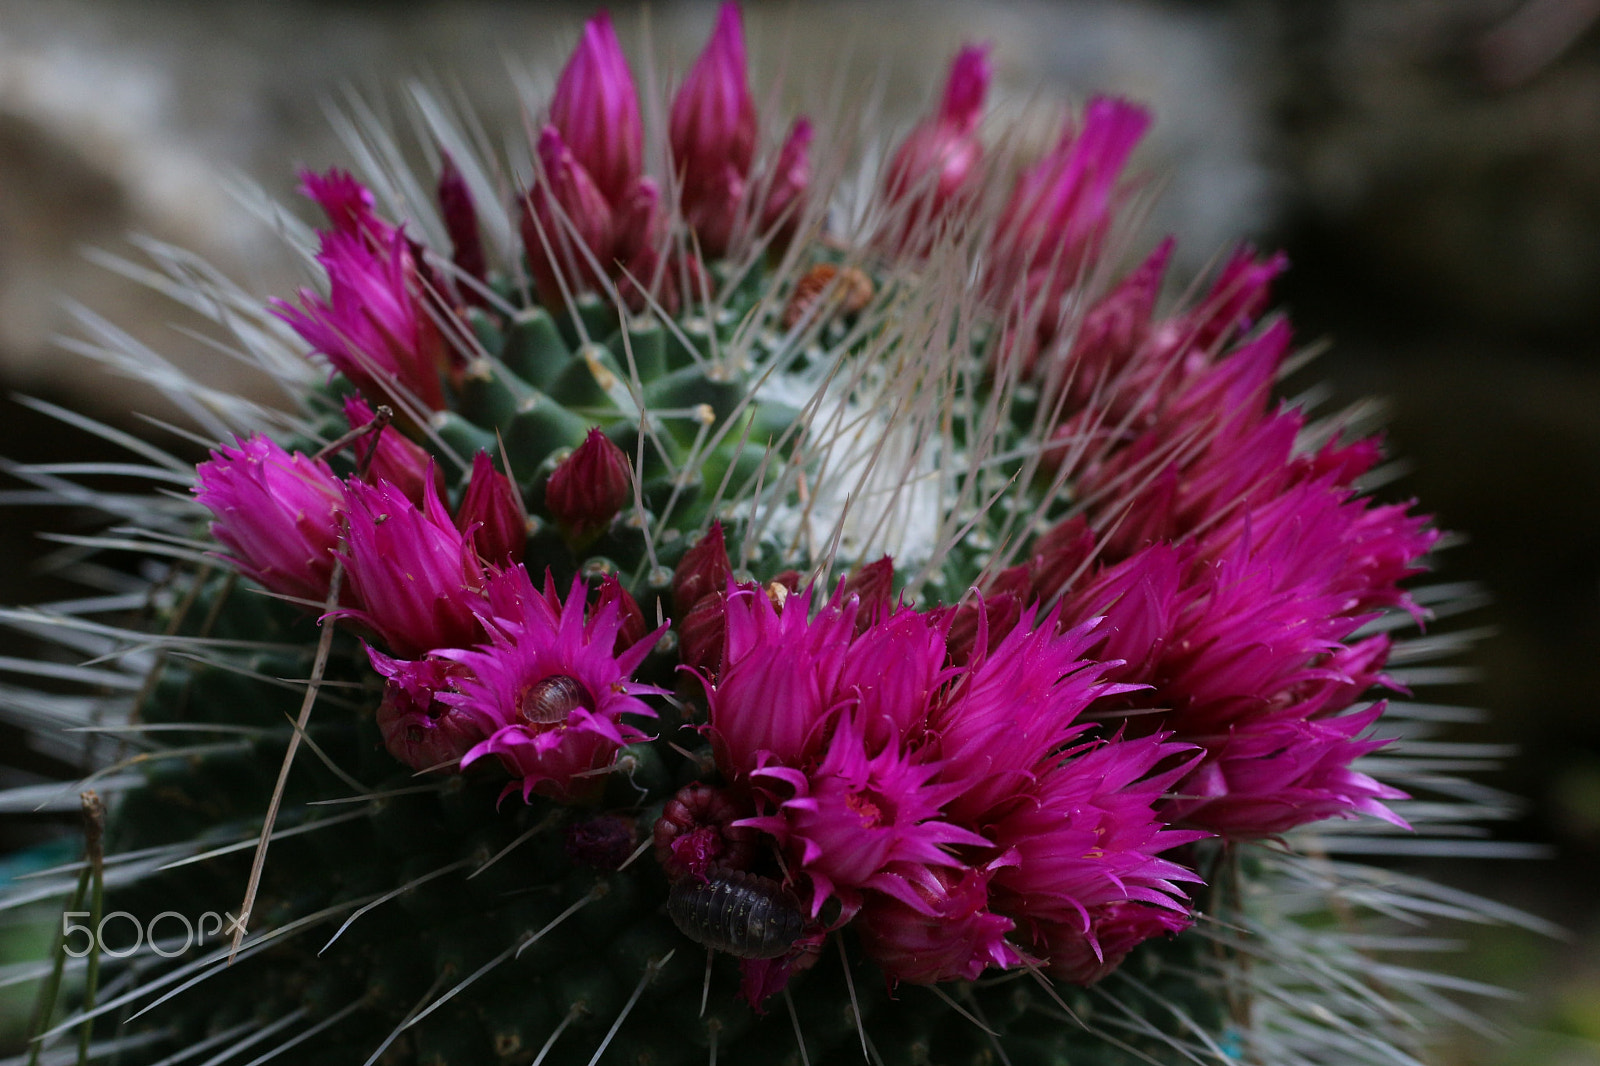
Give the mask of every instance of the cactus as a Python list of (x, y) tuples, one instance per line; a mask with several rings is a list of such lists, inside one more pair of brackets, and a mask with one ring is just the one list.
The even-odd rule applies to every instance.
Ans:
[[(1319, 418), (1270, 398), (1293, 349), (1286, 321), (1266, 311), (1280, 259), (1241, 249), (1194, 298), (1161, 299), (1170, 240), (1128, 269), (1126, 162), (1150, 118), (1132, 103), (1097, 97), (1038, 162), (984, 142), (985, 50), (962, 51), (937, 109), (896, 145), (866, 202), (843, 211), (845, 159), (807, 119), (775, 127), (750, 100), (739, 11), (731, 5), (671, 102), (663, 156), (647, 174), (639, 96), (607, 18), (589, 21), (531, 145), (531, 178), (474, 153), (437, 98), (415, 96), (437, 168), (419, 176), (383, 129), (351, 127), (370, 174), (306, 173), (303, 188), (324, 214), (314, 255), (326, 285), (264, 304), (170, 249), (150, 245), (165, 288), (212, 318), (290, 396), (290, 412), (204, 391), (153, 359), (144, 364), (217, 440), (200, 469), (132, 440), (158, 485), (194, 476), (193, 499), (89, 493), (40, 470), (22, 474), (137, 526), (89, 546), (141, 545), (159, 564), (144, 595), (6, 614), (92, 664), (20, 666), (91, 691), (12, 699), (49, 722), (84, 725), (85, 784), (108, 797), (104, 846), (7, 897), (7, 907), (71, 893), (148, 924), (137, 951), (102, 943), (81, 961), (58, 949), (36, 1047), (79, 1034), (87, 1056), (131, 1062), (551, 1063), (1050, 1063), (1410, 1061), (1449, 1004), (1431, 975), (1371, 957), (1371, 916), (1516, 918), (1490, 904), (1345, 860), (1365, 847), (1402, 849), (1433, 821), (1491, 813), (1427, 764), (1428, 711), (1409, 712), (1389, 662), (1449, 648), (1400, 635), (1462, 602), (1458, 587), (1404, 589), (1440, 536), (1409, 504), (1376, 505), (1358, 490), (1381, 456), (1349, 414)], [(175, 939), (185, 918), (228, 915), (197, 938)], [(127, 365), (128, 346), (103, 327), (99, 354)], [(141, 622), (96, 617), (142, 601)]]

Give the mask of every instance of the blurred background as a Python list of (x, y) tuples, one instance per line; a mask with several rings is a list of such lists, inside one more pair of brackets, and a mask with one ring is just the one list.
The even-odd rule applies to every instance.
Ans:
[[(964, 41), (993, 41), (998, 109), (1109, 90), (1149, 103), (1158, 121), (1137, 165), (1160, 185), (1150, 235), (1176, 232), (1191, 275), (1240, 238), (1287, 249), (1294, 266), (1279, 290), (1303, 343), (1332, 342), (1310, 376), (1329, 380), (1336, 403), (1376, 394), (1389, 400), (1391, 451), (1413, 463), (1393, 492), (1416, 496), (1464, 541), (1442, 557), (1443, 579), (1482, 581), (1493, 597), (1469, 622), (1494, 628), (1473, 659), (1476, 677), (1428, 698), (1486, 707), (1487, 718), (1456, 737), (1519, 746), (1490, 782), (1528, 799), (1522, 819), (1495, 829), (1500, 838), (1548, 845), (1547, 859), (1445, 863), (1424, 872), (1548, 917), (1570, 931), (1563, 941), (1507, 930), (1466, 930), (1454, 971), (1515, 989), (1522, 997), (1482, 1007), (1509, 1035), (1501, 1044), (1461, 1035), (1445, 1053), (1462, 1066), (1600, 1063), (1600, 532), (1600, 0), (1215, 0), (1042, 3), (751, 3), (747, 4), (758, 98), (775, 69), (803, 96), (805, 68), (847, 69), (877, 82), (886, 123), (903, 129), (939, 84), (947, 57)], [(185, 334), (181, 309), (90, 260), (86, 248), (127, 252), (130, 232), (188, 247), (264, 298), (306, 282), (270, 227), (240, 208), (229, 190), (248, 180), (289, 202), (295, 166), (349, 164), (327, 112), (350, 91), (393, 104), (401, 81), (418, 75), (469, 100), (486, 128), (520, 136), (519, 72), (557, 69), (590, 7), (523, 2), (357, 2), (0, 0), (0, 393), (0, 457), (30, 462), (89, 458), (103, 445), (10, 399), (20, 392), (138, 429), (137, 412), (171, 415), (151, 398), (59, 346), (81, 304), (215, 385), (253, 387), (215, 352)], [(0, 513), (0, 603), (68, 594), (37, 566), (52, 548), (33, 533), (73, 524), (71, 513), (29, 507)], [(715, 11), (712, 5), (659, 2), (642, 17), (612, 4), (630, 43), (647, 33), (676, 70), (700, 47)], [(48, 837), (56, 823), (5, 815), (0, 850)], [(57, 768), (3, 732), (4, 764), (47, 775)], [(0, 962), (37, 951), (0, 935)], [(19, 1024), (0, 1006), (0, 1051)]]

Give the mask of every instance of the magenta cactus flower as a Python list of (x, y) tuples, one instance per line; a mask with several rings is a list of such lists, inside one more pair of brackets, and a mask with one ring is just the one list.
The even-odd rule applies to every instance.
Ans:
[(924, 866), (954, 865), (957, 861), (950, 849), (957, 846), (990, 847), (989, 839), (946, 819), (944, 809), (962, 785), (936, 783), (942, 767), (922, 762), (897, 744), (870, 755), (868, 736), (852, 714), (836, 716), (818, 761), (807, 770), (771, 763), (751, 771), (753, 781), (775, 794), (778, 812), (741, 821), (775, 837), (811, 882), (811, 915), (816, 916), (828, 899), (839, 898), (848, 917), (861, 907), (863, 888), (894, 893), (906, 880), (892, 874), (891, 865)]
[(373, 194), (347, 171), (337, 168), (331, 168), (321, 174), (308, 169), (300, 172), (299, 191), (321, 208), (335, 231), (355, 236), (367, 236), (380, 243), (385, 242), (394, 229), (375, 215)]
[(1089, 624), (1056, 636), (1057, 618), (1052, 614), (1035, 627), (1035, 611), (1024, 610), (1019, 623), (991, 652), (979, 649), (958, 683), (933, 710), (928, 723), (943, 762), (942, 779), (962, 786), (950, 801), (952, 811), (966, 824), (984, 824), (1016, 796), (1028, 793), (1053, 754), (1090, 728), (1078, 719), (1095, 699), (1132, 691), (1139, 686), (1109, 683), (1102, 678), (1107, 666), (1085, 656), (1099, 640)]
[(835, 697), (848, 701), (871, 750), (901, 745), (923, 729), (934, 695), (958, 672), (945, 666), (947, 652), (943, 625), (926, 613), (904, 608), (863, 629), (857, 614), (857, 628), (862, 630), (852, 643), (835, 682)]
[(756, 108), (749, 89), (742, 19), (737, 4), (729, 2), (720, 7), (715, 28), (705, 50), (687, 75), (672, 104), (668, 141), (681, 185), (682, 213), (694, 231), (703, 254), (716, 257), (726, 253), (743, 207), (756, 146), (757, 130)]
[(1150, 124), (1148, 111), (1116, 98), (1096, 97), (1089, 102), (1079, 129), (1069, 121), (1052, 152), (1019, 178), (998, 224), (993, 247), (997, 268), (993, 281), (998, 291), (1022, 289), (1047, 302), (1041, 317), (1055, 318), (1054, 301), (1082, 276), (1095, 259), (1112, 214), (1116, 185), (1132, 152)]
[[(1028, 791), (1027, 802), (1015, 806), (992, 828), (995, 844), (1013, 852), (1013, 861), (995, 871), (994, 910), (1017, 920), (1025, 948), (1051, 960), (1069, 943), (1081, 943), (1103, 960), (1106, 945), (1099, 945), (1095, 916), (1130, 902), (1167, 910), (1187, 924), (1188, 914), (1181, 885), (1200, 880), (1189, 868), (1158, 855), (1174, 847), (1206, 837), (1207, 833), (1167, 828), (1153, 810), (1153, 804), (1191, 768), (1192, 757), (1169, 770), (1152, 772), (1186, 750), (1154, 736), (1132, 740), (1114, 739), (1054, 763)], [(1170, 925), (1159, 925), (1149, 933), (1170, 931)]]
[(1401, 791), (1352, 768), (1352, 762), (1382, 747), (1387, 742), (1363, 737), (1385, 710), (1381, 701), (1362, 711), (1321, 718), (1307, 718), (1291, 714), (1245, 722), (1215, 737), (1198, 738), (1206, 753), (1202, 762), (1176, 789), (1176, 795), (1160, 807), (1161, 817), (1170, 822), (1201, 827), (1233, 840), (1278, 836), (1297, 826), (1333, 817), (1350, 818), (1365, 814), (1407, 829), (1409, 826), (1382, 801), (1409, 798)]
[(614, 649), (624, 620), (617, 600), (607, 601), (589, 613), (583, 582), (575, 580), (558, 611), (551, 608), (555, 588), (548, 581), (542, 594), (535, 589), (525, 567), (512, 567), (495, 576), (488, 600), (494, 605), (482, 613), (489, 640), (472, 649), (440, 649), (435, 655), (465, 668), (469, 674), (438, 699), (472, 717), (487, 738), (466, 753), (464, 766), (493, 754), (516, 780), (506, 788), (528, 799), (536, 793), (569, 802), (595, 794), (621, 746), (645, 737), (626, 717), (655, 717), (655, 711), (640, 698), (665, 690), (631, 680), (663, 629), (618, 652)]
[(340, 536), (341, 517), (346, 507), (344, 487), (325, 462), (285, 450), (269, 437), (258, 434), (211, 452), (212, 458), (198, 466), (194, 491), (197, 502), (212, 512), (211, 532), (240, 571), (270, 591), (319, 605), (326, 599)]
[(425, 301), (414, 255), (403, 232), (396, 229), (380, 237), (337, 230), (321, 234), (321, 247), (317, 259), (328, 275), (330, 292), (326, 298), (310, 290), (300, 290), (298, 307), (280, 299), (272, 301), (273, 312), (292, 326), (314, 350), (327, 358), (335, 370), (357, 384), (372, 403), (388, 403), (402, 413), (420, 406), (434, 411), (446, 404), (439, 374), (450, 360), (446, 342)]
[(423, 506), (419, 509), (393, 484), (352, 482), (347, 486), (348, 526), (342, 558), (350, 588), (362, 607), (346, 614), (375, 632), (395, 655), (412, 659), (434, 649), (469, 646), (483, 637), (477, 611), (482, 611), (487, 575), (470, 538), (459, 530), (431, 484), (425, 484)]
[(742, 780), (769, 761), (796, 768), (821, 751), (824, 728), (840, 697), (839, 682), (854, 633), (854, 608), (825, 607), (812, 617), (810, 592), (789, 596), (779, 610), (762, 591), (735, 589), (728, 592), (726, 606), (726, 640), (721, 671), (714, 686), (708, 685), (709, 731), (719, 766), (727, 777)]

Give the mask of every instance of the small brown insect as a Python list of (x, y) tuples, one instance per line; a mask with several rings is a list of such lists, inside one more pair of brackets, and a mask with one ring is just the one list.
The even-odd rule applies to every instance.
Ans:
[(518, 709), (519, 718), (526, 724), (543, 725), (563, 723), (571, 712), (585, 704), (586, 694), (580, 683), (570, 676), (558, 674), (546, 677), (528, 688), (522, 695)]
[(741, 958), (754, 959), (776, 958), (789, 953), (803, 932), (805, 917), (796, 895), (773, 879), (735, 870), (717, 870), (706, 882), (690, 876), (672, 885), (667, 911), (684, 935), (712, 949)]
[(873, 283), (865, 273), (851, 266), (841, 269), (831, 264), (823, 263), (812, 267), (796, 283), (784, 312), (783, 324), (786, 329), (794, 327), (812, 308), (819, 298), (831, 288), (827, 313), (849, 315), (861, 312), (871, 300), (874, 292)]

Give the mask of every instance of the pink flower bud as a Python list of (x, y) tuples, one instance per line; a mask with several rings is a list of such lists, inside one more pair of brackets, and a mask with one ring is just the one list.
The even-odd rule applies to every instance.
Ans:
[(845, 597), (856, 596), (860, 604), (856, 621), (858, 632), (863, 632), (871, 625), (888, 615), (892, 607), (894, 567), (892, 559), (886, 555), (874, 562), (863, 566), (842, 582), (841, 591)]
[(756, 142), (756, 110), (749, 88), (741, 17), (736, 3), (724, 3), (707, 47), (687, 76), (672, 105), (669, 136), (673, 159), (682, 183), (681, 194), (684, 216), (696, 233), (702, 250), (713, 259), (725, 253), (743, 200)]
[(703, 596), (689, 611), (678, 618), (676, 626), (679, 638), (679, 652), (682, 664), (714, 680), (721, 671), (725, 641), (727, 608), (726, 593), (719, 592)]
[(416, 508), (396, 486), (383, 482), (375, 486), (357, 482), (348, 484), (349, 518), (344, 561), (349, 584), (363, 609), (346, 613), (375, 631), (398, 656), (415, 658), (433, 649), (465, 647), (481, 640), (483, 631), (475, 612), (484, 607), (485, 572), (470, 541), (457, 529), (431, 483), (425, 486), (423, 508)]
[(546, 506), (570, 543), (581, 546), (603, 532), (632, 498), (632, 468), (625, 453), (607, 438), (599, 427), (590, 430), (584, 442), (556, 467), (549, 476), (545, 491)]
[(212, 458), (196, 469), (195, 499), (213, 513), (212, 535), (227, 548), (237, 569), (271, 591), (318, 603), (326, 599), (340, 533), (339, 513), (344, 509), (344, 486), (324, 462), (299, 453), (290, 454), (265, 435), (258, 435), (212, 452)]
[(609, 604), (615, 604), (620, 622), (614, 653), (619, 654), (646, 637), (648, 630), (643, 613), (636, 601), (621, 584), (614, 574), (608, 574), (602, 581), (595, 606), (596, 615), (603, 612)]
[(905, 237), (914, 237), (913, 231), (937, 219), (956, 198), (982, 160), (983, 145), (976, 133), (993, 71), (987, 57), (988, 46), (965, 46), (953, 61), (939, 111), (917, 125), (897, 151), (888, 168), (885, 184), (889, 199), (905, 204), (902, 227)]
[(673, 603), (675, 616), (683, 619), (705, 596), (726, 592), (732, 577), (732, 569), (727, 555), (721, 523), (713, 522), (697, 542), (683, 556), (676, 569), (673, 582)]
[(808, 118), (801, 116), (796, 118), (768, 176), (765, 197), (761, 212), (762, 231), (773, 234), (773, 241), (780, 248), (792, 240), (803, 212), (811, 175), (810, 170), (809, 149), (814, 137), (813, 126)]
[(530, 266), (541, 300), (551, 306), (560, 306), (570, 295), (599, 288), (601, 277), (609, 274), (613, 263), (613, 207), (554, 126), (546, 126), (538, 140), (537, 151), (542, 172), (529, 193), (522, 217), (522, 235)]
[[(487, 267), (474, 200), (466, 183), (448, 152), (444, 151), (436, 189), (436, 194), (452, 248), (452, 260), (464, 275), (482, 282), (486, 276)], [(482, 295), (470, 286), (459, 287), (465, 301), (477, 304), (484, 302)]]
[(950, 611), (951, 621), (947, 636), (948, 657), (953, 664), (965, 665), (975, 657), (984, 657), (992, 653), (1000, 641), (1016, 627), (1021, 617), (1024, 601), (1013, 592), (986, 593), (981, 600), (964, 602)]
[(528, 523), (520, 493), (508, 477), (494, 468), (493, 462), (486, 452), (479, 451), (475, 457), (469, 483), (455, 517), (456, 527), (472, 540), (480, 558), (488, 565), (500, 567), (521, 562), (526, 544)]
[[(438, 493), (444, 490), (443, 476), (426, 451), (413, 442), (391, 424), (378, 432), (357, 438), (353, 446), (359, 463), (365, 464), (365, 480), (373, 485), (384, 480), (399, 488), (414, 505), (421, 506), (424, 496), (424, 486), (431, 482)], [(370, 424), (375, 416), (373, 410), (360, 396), (352, 395), (344, 401), (344, 413), (352, 429)]]
[(1081, 514), (1059, 522), (1038, 538), (1033, 547), (1027, 569), (1025, 590), (1031, 594), (1029, 598), (1045, 602), (1052, 601), (1067, 588), (1081, 583), (1080, 579), (1095, 556), (1096, 534)]
[[(1020, 177), (1001, 216), (994, 241), (997, 265), (990, 287), (999, 294), (1028, 292), (1052, 304), (1093, 264), (1110, 221), (1117, 182), (1128, 159), (1150, 122), (1149, 113), (1131, 103), (1099, 96), (1089, 102), (1080, 131), (1069, 123), (1052, 152)], [(1053, 311), (1047, 306), (1044, 316), (1053, 318)]]
[(581, 39), (558, 81), (550, 105), (550, 123), (607, 202), (618, 205), (638, 180), (642, 169), (642, 125), (636, 87), (608, 13), (602, 12), (586, 22)]
[(436, 658), (411, 661), (393, 659), (369, 647), (367, 653), (376, 671), (387, 678), (383, 699), (375, 715), (386, 748), (395, 758), (418, 771), (445, 768), (458, 771), (461, 758), (485, 736), (472, 716), (437, 699), (441, 692), (454, 691), (457, 681), (467, 673), (460, 665)]

